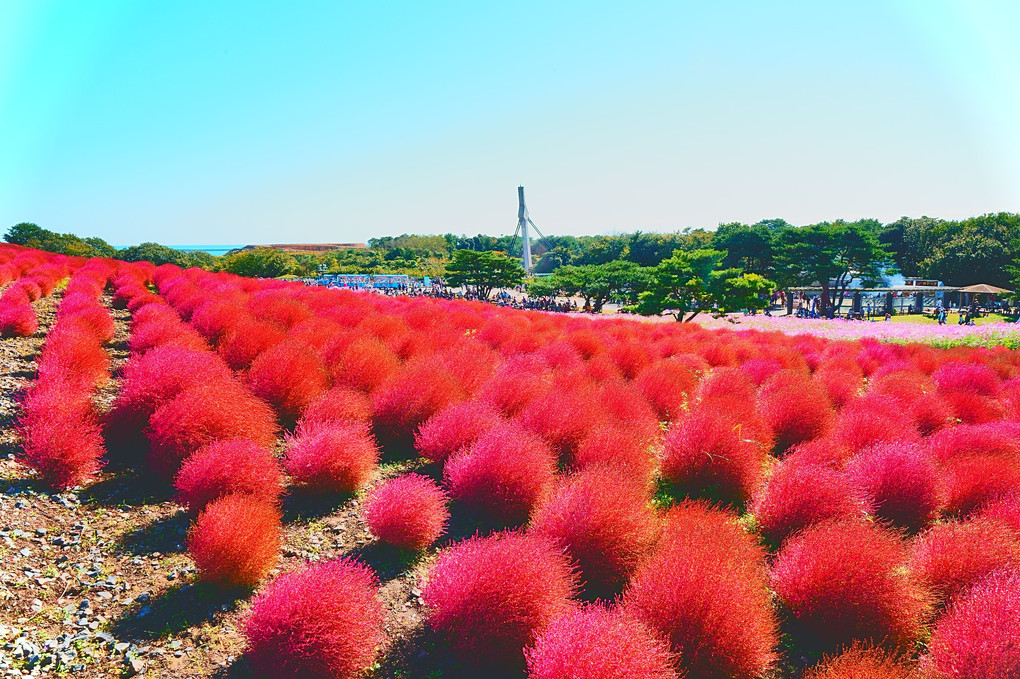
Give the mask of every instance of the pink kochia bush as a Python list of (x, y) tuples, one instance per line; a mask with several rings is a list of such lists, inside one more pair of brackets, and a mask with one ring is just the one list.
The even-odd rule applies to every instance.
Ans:
[(801, 627), (800, 643), (826, 650), (834, 650), (857, 641), (886, 645), (891, 648), (908, 649), (919, 639), (929, 606), (928, 593), (906, 572), (907, 550), (898, 534), (872, 524), (860, 520), (826, 523), (810, 527), (787, 541), (779, 552), (772, 570), (772, 585), (779, 598)]
[(199, 515), (189, 532), (188, 549), (195, 561), (202, 579), (226, 587), (254, 587), (268, 572), (277, 561), (281, 538), (281, 516), (276, 506), (246, 495), (229, 495), (210, 502)]
[(933, 520), (941, 509), (943, 495), (939, 470), (929, 459), (921, 446), (913, 442), (899, 441), (877, 446), (861, 453), (850, 461), (847, 468), (847, 474), (852, 483), (874, 506), (876, 516), (897, 526), (916, 532)]
[(509, 525), (518, 525), (525, 522), (534, 508), (551, 492), (556, 474), (555, 456), (547, 445), (538, 437), (515, 424), (506, 423), (497, 425), (477, 440), (470, 448), (447, 462), (444, 472), (444, 480), (453, 499), (497, 522)]
[(352, 493), (364, 486), (378, 463), (380, 452), (366, 424), (333, 422), (307, 426), (287, 439), (287, 454), (285, 460), (285, 468), (299, 486), (312, 492), (331, 492)]
[(92, 407), (90, 393), (62, 382), (54, 382), (46, 384), (36, 384), (23, 399), (23, 411), (16, 428), (22, 439), (23, 462), (35, 470), (43, 481), (52, 488), (63, 490), (79, 485), (93, 478), (99, 470), (105, 450), (98, 419)]
[(297, 677), (351, 679), (361, 676), (372, 663), (378, 648), (384, 641), (383, 625), (384, 615), (383, 605), (376, 595), (378, 580), (370, 568), (354, 560), (342, 559), (320, 563), (282, 576), (267, 586), (255, 600), (242, 628), (248, 643), (247, 659), (259, 676), (281, 679)]
[(474, 400), (466, 400), (449, 406), (438, 412), (422, 425), (415, 435), (415, 448), (422, 457), (431, 462), (438, 464), (444, 464), (448, 458), (474, 443), (482, 435), (500, 421), (499, 413), (492, 405)]
[(928, 654), (922, 657), (921, 664), (926, 679), (1014, 679), (1020, 675), (1020, 569), (997, 571), (968, 590), (937, 623), (928, 646)]
[(365, 518), (371, 533), (382, 542), (413, 551), (419, 551), (434, 543), (444, 532), (449, 517), (446, 494), (430, 478), (417, 474), (406, 474), (380, 484), (371, 493), (365, 502)]
[(174, 485), (177, 491), (177, 500), (194, 512), (201, 510), (208, 503), (222, 496), (231, 494), (246, 495), (270, 504), (278, 502), (283, 488), (283, 476), (278, 464), (270, 451), (249, 440), (241, 439), (226, 439), (212, 442), (197, 451), (186, 460), (175, 477)]
[(427, 575), (423, 596), (427, 611), (427, 624), (445, 639), (458, 659), (469, 665), (495, 667), (524, 667), (524, 647), (531, 645), (553, 620), (568, 611), (576, 586), (576, 577), (562, 551), (545, 538), (513, 532), (505, 532), (483, 537), (474, 537), (457, 544), (441, 554)]
[(564, 548), (577, 566), (587, 595), (600, 597), (618, 594), (634, 572), (650, 554), (659, 533), (658, 521), (643, 492), (638, 487), (620, 482), (618, 473), (613, 469), (596, 467), (573, 475), (564, 481), (552, 497), (537, 509), (531, 521), (530, 531), (549, 538)]
[(625, 611), (669, 643), (671, 651), (678, 655), (679, 666), (688, 676), (709, 679), (754, 679), (769, 671), (776, 659), (775, 649), (779, 641), (778, 627), (766, 587), (763, 563), (765, 553), (739, 525), (734, 514), (712, 509), (701, 503), (684, 502), (670, 510), (658, 549), (634, 576), (622, 599)]
[(601, 679), (608, 677), (623, 679), (676, 679), (677, 675), (673, 668), (667, 646), (638, 622), (621, 614), (619, 610), (594, 605), (575, 609), (553, 621), (532, 646), (525, 650), (529, 679)]

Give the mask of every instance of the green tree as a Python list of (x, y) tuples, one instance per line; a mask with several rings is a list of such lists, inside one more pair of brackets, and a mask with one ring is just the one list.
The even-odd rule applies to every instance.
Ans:
[(445, 266), (445, 276), (448, 284), (470, 288), (481, 298), (487, 298), (493, 289), (511, 287), (518, 285), (523, 282), (525, 274), (523, 267), (520, 262), (499, 252), (466, 250), (456, 250), (451, 262)]
[(9, 243), (26, 246), (32, 241), (41, 242), (49, 236), (54, 234), (33, 223), (27, 222), (22, 222), (11, 227), (4, 236), (4, 240)]
[(580, 297), (596, 312), (600, 312), (607, 301), (614, 298), (633, 299), (642, 287), (645, 280), (645, 269), (632, 262), (618, 260), (599, 265), (565, 266), (558, 268), (550, 276), (537, 279), (528, 286), (532, 295), (549, 295), (560, 294)]
[(718, 250), (700, 249), (690, 252), (676, 251), (652, 270), (645, 290), (640, 293), (634, 310), (644, 315), (660, 315), (666, 312), (682, 322), (688, 322), (705, 310), (731, 311), (743, 309), (758, 309), (766, 307), (768, 295), (774, 290), (774, 285), (759, 274), (748, 274), (734, 268), (721, 268), (726, 253)]
[(823, 223), (786, 230), (777, 257), (777, 272), (783, 271), (784, 282), (794, 282), (803, 285), (818, 285), (822, 288), (821, 309), (822, 315), (831, 315), (832, 309), (841, 307), (848, 287), (856, 279), (872, 284), (884, 274), (890, 259), (889, 253), (881, 246), (873, 220), (848, 223), (842, 221)]
[(184, 252), (167, 246), (152, 242), (147, 242), (124, 248), (117, 254), (118, 259), (130, 262), (147, 261), (157, 265), (172, 264), (183, 267), (190, 266), (188, 255)]
[(727, 252), (723, 262), (724, 267), (740, 268), (748, 272), (770, 276), (774, 270), (775, 247), (777, 240), (777, 231), (764, 224), (757, 224), (750, 226), (739, 223), (721, 224), (713, 235), (712, 248)]
[(295, 266), (295, 260), (291, 255), (272, 248), (258, 247), (251, 250), (244, 250), (234, 254), (222, 256), (219, 262), (219, 269), (242, 276), (270, 278), (275, 278), (292, 272)]
[(982, 283), (1003, 287), (1010, 286), (1010, 270), (1020, 253), (1020, 215), (1009, 213), (998, 213), (973, 217), (957, 223), (949, 223), (938, 243), (929, 248), (920, 263), (919, 269), (925, 277), (941, 280), (950, 285), (963, 286)]

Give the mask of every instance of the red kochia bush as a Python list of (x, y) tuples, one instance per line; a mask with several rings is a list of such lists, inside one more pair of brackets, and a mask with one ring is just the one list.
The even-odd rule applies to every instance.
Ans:
[(246, 495), (229, 495), (208, 503), (189, 532), (188, 549), (194, 559), (203, 580), (228, 587), (242, 586), (253, 587), (266, 575), (276, 562), (281, 540), (281, 516), (276, 506)]
[(953, 460), (943, 468), (946, 490), (946, 511), (952, 514), (969, 515), (983, 505), (1013, 493), (1020, 487), (1020, 461), (989, 455), (976, 455)]
[(1000, 522), (1009, 527), (1020, 536), (1020, 491), (1017, 492), (1011, 495), (1007, 495), (996, 499), (982, 507), (977, 516)]
[(754, 439), (754, 432), (746, 429), (739, 422), (722, 411), (711, 407), (698, 407), (674, 424), (667, 433), (662, 454), (661, 473), (664, 479), (678, 486), (679, 490), (694, 497), (703, 497), (730, 504), (742, 505), (761, 483), (766, 454), (761, 443)]
[(0, 304), (0, 335), (7, 337), (30, 337), (38, 331), (38, 322), (34, 308), (27, 304)]
[(17, 429), (22, 438), (23, 462), (36, 471), (44, 482), (51, 487), (60, 490), (70, 488), (92, 479), (101, 467), (101, 459), (105, 452), (103, 441), (95, 416), (89, 412), (88, 393), (60, 385), (54, 388), (61, 393), (51, 393), (56, 403), (53, 410), (27, 410), (19, 421)]
[(677, 675), (671, 665), (670, 655), (665, 644), (652, 636), (646, 628), (638, 622), (621, 614), (619, 610), (594, 605), (574, 610), (554, 620), (535, 642), (534, 646), (525, 650), (529, 679), (600, 679), (607, 677), (622, 679), (676, 679)]
[(684, 404), (690, 395), (694, 393), (699, 377), (693, 369), (677, 360), (663, 359), (650, 365), (639, 374), (633, 383), (656, 411), (661, 420), (673, 420), (682, 413)]
[(444, 479), (454, 499), (498, 522), (515, 525), (525, 522), (536, 505), (548, 495), (552, 488), (556, 472), (555, 457), (547, 445), (539, 438), (515, 424), (501, 423), (482, 436), (468, 449), (447, 462), (444, 472)]
[(782, 453), (792, 446), (818, 438), (827, 434), (832, 425), (834, 412), (824, 389), (807, 375), (792, 371), (782, 371), (771, 377), (763, 386), (759, 394), (761, 411), (766, 422), (773, 431), (776, 451)]
[(376, 434), (384, 444), (413, 445), (413, 436), (418, 427), (443, 408), (463, 398), (464, 394), (462, 385), (449, 371), (424, 361), (410, 363), (399, 373), (389, 380), (373, 394), (373, 417)]
[(578, 567), (586, 593), (593, 597), (607, 597), (619, 593), (629, 578), (651, 552), (659, 531), (658, 521), (641, 488), (620, 482), (617, 470), (597, 467), (573, 475), (563, 482), (554, 495), (535, 511), (529, 530), (549, 538), (564, 548)]
[(227, 364), (234, 370), (243, 370), (248, 368), (258, 355), (286, 339), (286, 333), (276, 325), (268, 322), (243, 317), (237, 320), (237, 324), (223, 333), (218, 343), (217, 349)]
[(501, 419), (497, 410), (489, 404), (474, 400), (468, 400), (453, 404), (436, 413), (420, 427), (415, 436), (415, 447), (421, 456), (433, 463), (442, 464), (451, 456), (474, 443), (479, 437), (498, 423)]
[(879, 648), (874, 648), (855, 643), (847, 650), (839, 655), (825, 657), (821, 663), (811, 668), (803, 675), (803, 679), (920, 679), (916, 669), (895, 654)]
[(557, 453), (568, 459), (576, 450), (582, 439), (598, 424), (600, 403), (590, 385), (583, 384), (576, 386), (560, 385), (545, 393), (538, 396), (527, 405), (520, 414), (520, 421), (526, 428), (545, 439)]
[(963, 363), (955, 362), (946, 364), (936, 370), (932, 377), (939, 390), (943, 392), (966, 392), (982, 396), (995, 396), (1001, 388), (1001, 381), (993, 369), (978, 363)]
[(289, 679), (296, 677), (350, 679), (361, 676), (372, 663), (378, 648), (385, 639), (383, 629), (384, 609), (376, 594), (378, 580), (370, 568), (350, 558), (325, 562), (283, 575), (266, 587), (255, 600), (242, 628), (248, 643), (248, 660), (258, 674), (275, 679)]
[(175, 478), (174, 484), (177, 491), (177, 500), (194, 512), (198, 511), (211, 501), (225, 495), (247, 495), (267, 503), (277, 503), (283, 488), (283, 476), (275, 459), (269, 450), (251, 441), (240, 439), (227, 439), (213, 442), (198, 450), (185, 461)]
[(755, 679), (769, 670), (776, 660), (775, 650), (779, 636), (763, 573), (764, 551), (739, 527), (734, 514), (711, 509), (705, 504), (687, 502), (670, 509), (658, 550), (636, 573), (624, 595), (624, 610), (669, 643), (671, 650), (679, 655), (678, 664), (689, 676), (707, 679)]
[(275, 443), (277, 429), (274, 415), (268, 405), (253, 396), (233, 381), (215, 381), (185, 389), (170, 401), (160, 407), (152, 414), (147, 431), (150, 442), (149, 464), (156, 473), (171, 479), (177, 472), (181, 462), (198, 449), (216, 440), (236, 438), (249, 440), (268, 449)]
[(427, 611), (427, 624), (447, 640), (457, 658), (467, 664), (497, 667), (522, 667), (524, 663), (523, 648), (533, 643), (553, 620), (568, 610), (576, 585), (576, 577), (562, 551), (543, 537), (513, 532), (505, 532), (483, 537), (474, 537), (459, 543), (441, 554), (427, 575), (423, 596)]
[(791, 457), (777, 465), (766, 485), (759, 491), (751, 508), (762, 536), (773, 545), (777, 545), (793, 533), (812, 525), (833, 519), (849, 519), (862, 517), (871, 508), (864, 497), (854, 488), (843, 474), (820, 464), (803, 461), (798, 457)]
[(582, 440), (573, 456), (571, 467), (575, 470), (582, 470), (592, 467), (610, 467), (616, 470), (619, 478), (634, 482), (642, 487), (650, 485), (656, 464), (655, 456), (651, 449), (652, 439), (641, 433), (617, 424), (607, 424), (594, 429)]
[(328, 422), (357, 422), (366, 423), (370, 422), (372, 413), (372, 401), (363, 393), (348, 387), (338, 386), (325, 392), (309, 403), (298, 423), (299, 427)]
[(975, 518), (971, 520), (937, 525), (918, 537), (912, 546), (910, 568), (914, 575), (937, 596), (940, 602), (949, 602), (967, 587), (994, 571), (1006, 567), (1020, 567), (1020, 537), (1005, 525), (990, 519)]
[(851, 460), (847, 468), (847, 474), (851, 481), (873, 504), (876, 516), (898, 526), (915, 532), (934, 520), (942, 505), (940, 472), (918, 444), (902, 441), (877, 446), (862, 453)]
[(335, 422), (310, 425), (287, 439), (286, 469), (297, 484), (312, 492), (353, 492), (365, 485), (379, 461), (379, 450), (367, 427), (359, 423), (344, 423)]
[(920, 660), (925, 679), (1016, 679), (1020, 674), (1020, 569), (998, 571), (980, 582), (963, 595), (938, 622), (928, 645), (928, 653)]
[(893, 532), (863, 521), (826, 522), (810, 527), (787, 541), (779, 553), (772, 571), (773, 589), (801, 626), (802, 643), (830, 651), (858, 640), (907, 650), (916, 642), (922, 632), (922, 622), (929, 608), (927, 593), (905, 572), (907, 552), (900, 538)]
[(370, 531), (380, 541), (405, 549), (416, 551), (424, 549), (438, 540), (444, 531), (449, 517), (446, 494), (430, 478), (416, 474), (406, 474), (381, 484), (372, 491), (365, 503), (365, 517)]
[(252, 362), (247, 378), (252, 393), (270, 403), (277, 411), (284, 422), (293, 423), (315, 398), (327, 390), (329, 386), (329, 375), (312, 349), (285, 341), (263, 352)]
[(359, 338), (350, 343), (337, 362), (329, 367), (335, 383), (353, 387), (368, 392), (372, 392), (397, 373), (400, 369), (400, 362), (397, 355), (376, 338)]
[(836, 421), (833, 433), (834, 438), (850, 451), (856, 453), (870, 446), (897, 440), (910, 440), (916, 438), (917, 434), (909, 417), (905, 417), (902, 408), (896, 400), (891, 397), (882, 395), (871, 395), (848, 404), (840, 413)]

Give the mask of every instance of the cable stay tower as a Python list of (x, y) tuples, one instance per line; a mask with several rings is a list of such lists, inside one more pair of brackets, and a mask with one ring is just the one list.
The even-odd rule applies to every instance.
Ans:
[(518, 186), (519, 206), (517, 227), (510, 248), (511, 254), (515, 248), (519, 236), (522, 244), (522, 264), (527, 275), (531, 275), (533, 268), (531, 245), (531, 239), (529, 231), (529, 225), (538, 234), (548, 249), (552, 250), (552, 245), (531, 219), (526, 206), (523, 186)]

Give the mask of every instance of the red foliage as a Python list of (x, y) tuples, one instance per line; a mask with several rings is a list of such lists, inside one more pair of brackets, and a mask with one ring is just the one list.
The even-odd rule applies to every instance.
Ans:
[(150, 443), (149, 464), (156, 473), (166, 478), (173, 478), (182, 462), (201, 447), (220, 439), (245, 439), (267, 448), (275, 443), (277, 428), (274, 415), (268, 406), (233, 382), (217, 381), (188, 387), (171, 400), (157, 408), (150, 418), (147, 433)]
[(667, 647), (638, 622), (621, 614), (619, 610), (594, 605), (575, 609), (553, 621), (537, 639), (534, 646), (525, 650), (529, 679), (601, 679), (605, 677), (624, 679), (677, 679)]
[(188, 547), (203, 580), (227, 587), (254, 587), (269, 571), (277, 561), (281, 538), (281, 516), (276, 506), (245, 495), (229, 495), (210, 502), (200, 514), (189, 532)]
[(358, 423), (327, 422), (304, 427), (293, 436), (287, 439), (286, 469), (297, 484), (312, 492), (354, 492), (365, 485), (379, 461), (379, 450), (366, 425)]
[(921, 447), (913, 443), (901, 441), (882, 445), (866, 450), (851, 460), (847, 468), (847, 474), (851, 481), (874, 506), (876, 516), (897, 526), (916, 532), (935, 519), (942, 506), (943, 497), (939, 470), (929, 459)]
[(872, 445), (900, 440), (911, 440), (918, 436), (909, 418), (903, 416), (902, 409), (896, 400), (888, 396), (874, 395), (850, 403), (842, 409), (836, 421), (832, 436), (851, 452), (858, 452)]
[(855, 643), (849, 649), (838, 655), (825, 657), (821, 663), (810, 669), (803, 675), (803, 679), (920, 679), (916, 668), (897, 655), (881, 649)]
[(216, 441), (198, 450), (186, 460), (177, 474), (174, 481), (178, 502), (187, 505), (192, 512), (197, 512), (210, 502), (225, 495), (247, 495), (266, 503), (277, 503), (283, 489), (284, 479), (277, 463), (270, 451), (248, 440), (237, 439)]
[(272, 679), (289, 679), (296, 677), (351, 679), (361, 676), (372, 663), (378, 648), (384, 641), (384, 608), (376, 594), (378, 580), (370, 568), (350, 558), (321, 563), (283, 575), (266, 587), (255, 600), (242, 628), (248, 643), (247, 658), (255, 671)]
[(779, 635), (764, 579), (762, 550), (739, 526), (734, 515), (709, 508), (701, 503), (683, 503), (669, 511), (659, 549), (636, 573), (624, 595), (624, 610), (670, 644), (671, 651), (679, 655), (678, 664), (689, 676), (707, 679), (753, 679), (766, 673), (774, 665)]
[(501, 421), (499, 413), (492, 405), (476, 400), (466, 400), (449, 406), (437, 412), (424, 423), (415, 434), (415, 448), (422, 457), (433, 463), (441, 465), (452, 456), (472, 444), (482, 435)]
[(592, 597), (608, 597), (619, 593), (634, 572), (650, 554), (659, 533), (658, 521), (641, 488), (620, 483), (618, 473), (613, 469), (597, 467), (569, 476), (548, 500), (538, 507), (532, 518), (529, 530), (549, 538), (564, 548), (578, 567), (586, 594)]
[(1001, 380), (994, 370), (984, 365), (972, 362), (954, 362), (945, 364), (935, 371), (932, 377), (939, 390), (947, 393), (964, 392), (982, 396), (996, 396), (1001, 388)]
[(545, 439), (565, 459), (569, 459), (574, 453), (580, 443), (598, 423), (601, 415), (594, 391), (588, 383), (577, 386), (560, 385), (534, 398), (520, 413), (520, 421), (526, 428)]
[(980, 509), (977, 516), (999, 522), (1010, 527), (1015, 533), (1020, 534), (1020, 490), (1016, 493), (1000, 497), (988, 503)]
[(748, 408), (753, 408), (755, 397), (755, 385), (745, 373), (738, 368), (723, 367), (712, 370), (699, 384), (695, 392), (695, 398), (704, 401), (715, 398), (723, 398), (746, 403)]
[(802, 457), (791, 457), (775, 466), (771, 477), (755, 498), (751, 511), (755, 516), (760, 534), (773, 545), (777, 545), (794, 533), (813, 525), (833, 519), (851, 519), (861, 517), (870, 510), (870, 506), (844, 475), (829, 467), (805, 461)]
[(533, 400), (550, 388), (548, 382), (544, 377), (545, 366), (531, 357), (518, 357), (507, 361), (500, 370), (480, 386), (477, 395), (478, 399), (492, 404), (508, 416), (515, 416)]
[(474, 537), (461, 542), (441, 554), (429, 572), (423, 594), (429, 626), (447, 639), (455, 655), (466, 664), (502, 667), (522, 667), (524, 662), (523, 648), (532, 644), (553, 620), (567, 611), (576, 586), (576, 577), (562, 551), (546, 539), (533, 535), (514, 532), (505, 532), (483, 537)]
[(684, 404), (695, 391), (699, 378), (698, 373), (677, 359), (663, 359), (648, 366), (636, 377), (634, 384), (655, 410), (660, 420), (674, 420), (682, 414)]
[(285, 339), (287, 333), (275, 325), (268, 322), (242, 317), (235, 325), (224, 333), (219, 341), (217, 349), (224, 360), (233, 370), (245, 370), (250, 366), (257, 356)]
[(1020, 486), (1020, 461), (991, 455), (975, 455), (953, 460), (943, 467), (946, 491), (946, 511), (951, 514), (960, 515), (969, 515), (983, 505), (1005, 496), (1015, 493)]
[(372, 402), (364, 393), (347, 387), (337, 386), (323, 393), (309, 403), (298, 423), (298, 428), (329, 422), (358, 422), (366, 424), (370, 422), (372, 413)]
[(781, 454), (791, 447), (826, 435), (832, 426), (834, 412), (824, 389), (807, 375), (792, 371), (782, 371), (774, 375), (763, 385), (759, 394), (761, 412), (768, 426), (773, 430), (776, 451)]
[(417, 428), (442, 409), (464, 397), (462, 385), (449, 371), (423, 360), (407, 364), (402, 371), (396, 374), (373, 394), (373, 417), (376, 434), (384, 445), (391, 444), (410, 447), (413, 443), (413, 437)]
[(39, 380), (62, 380), (72, 382), (84, 388), (91, 388), (107, 378), (110, 362), (109, 356), (91, 330), (73, 317), (63, 319), (54, 325), (50, 331), (37, 364), (37, 371)]
[(674, 424), (666, 434), (660, 470), (663, 478), (676, 485), (678, 490), (693, 497), (703, 497), (730, 504), (742, 505), (762, 481), (767, 454), (761, 442), (755, 439), (753, 431), (746, 431), (739, 422), (721, 410), (706, 406), (696, 408)]
[(910, 568), (914, 575), (935, 594), (941, 603), (949, 602), (966, 588), (996, 570), (1006, 567), (1020, 567), (1020, 537), (1006, 525), (989, 519), (976, 518), (971, 520), (937, 525), (918, 537), (912, 546)]
[(271, 404), (285, 423), (294, 423), (313, 400), (329, 389), (329, 375), (316, 354), (310, 349), (294, 342), (284, 341), (262, 352), (252, 363), (247, 376), (247, 380), (252, 393)]
[(357, 339), (350, 343), (337, 362), (328, 367), (335, 383), (352, 387), (368, 392), (374, 392), (378, 387), (398, 373), (400, 369), (400, 359), (378, 339), (365, 337)]
[(37, 385), (25, 399), (22, 416), (18, 422), (17, 430), (22, 438), (23, 462), (34, 470), (47, 485), (58, 490), (64, 490), (81, 484), (93, 478), (101, 467), (101, 459), (106, 452), (97, 419), (92, 411), (89, 393), (64, 383), (51, 383), (41, 388)]
[(653, 442), (650, 437), (621, 425), (607, 424), (593, 430), (582, 440), (572, 458), (571, 467), (579, 471), (594, 467), (611, 467), (617, 472), (618, 476), (633, 481), (643, 488), (651, 483), (656, 464), (655, 456), (651, 448)]
[(0, 303), (0, 335), (7, 337), (30, 337), (38, 331), (38, 323), (34, 308), (29, 304), (18, 304)]
[(925, 677), (932, 679), (955, 679), (959, 677), (970, 679), (1016, 679), (1020, 666), (1020, 569), (998, 571), (980, 582), (963, 595), (938, 622), (928, 644), (928, 652), (920, 661)]
[(378, 540), (410, 551), (421, 551), (437, 541), (444, 531), (449, 517), (446, 494), (428, 477), (416, 474), (406, 474), (380, 484), (370, 494), (365, 503), (365, 516), (369, 529)]
[(908, 649), (919, 639), (929, 606), (927, 593), (902, 569), (908, 558), (903, 543), (895, 533), (864, 521), (844, 521), (815, 525), (790, 538), (779, 552), (772, 571), (773, 588), (784, 605), (801, 625), (802, 643), (819, 646), (822, 650), (832, 650), (859, 641)]
[(452, 497), (473, 510), (483, 513), (493, 520), (510, 525), (517, 525), (525, 522), (534, 508), (551, 492), (556, 472), (555, 456), (542, 440), (515, 424), (501, 422), (483, 435), (469, 449), (447, 461), (443, 477)]
[(833, 404), (840, 408), (844, 406), (857, 396), (863, 386), (863, 377), (855, 364), (853, 370), (846, 370), (838, 365), (829, 364), (814, 373), (813, 378), (823, 386)]

